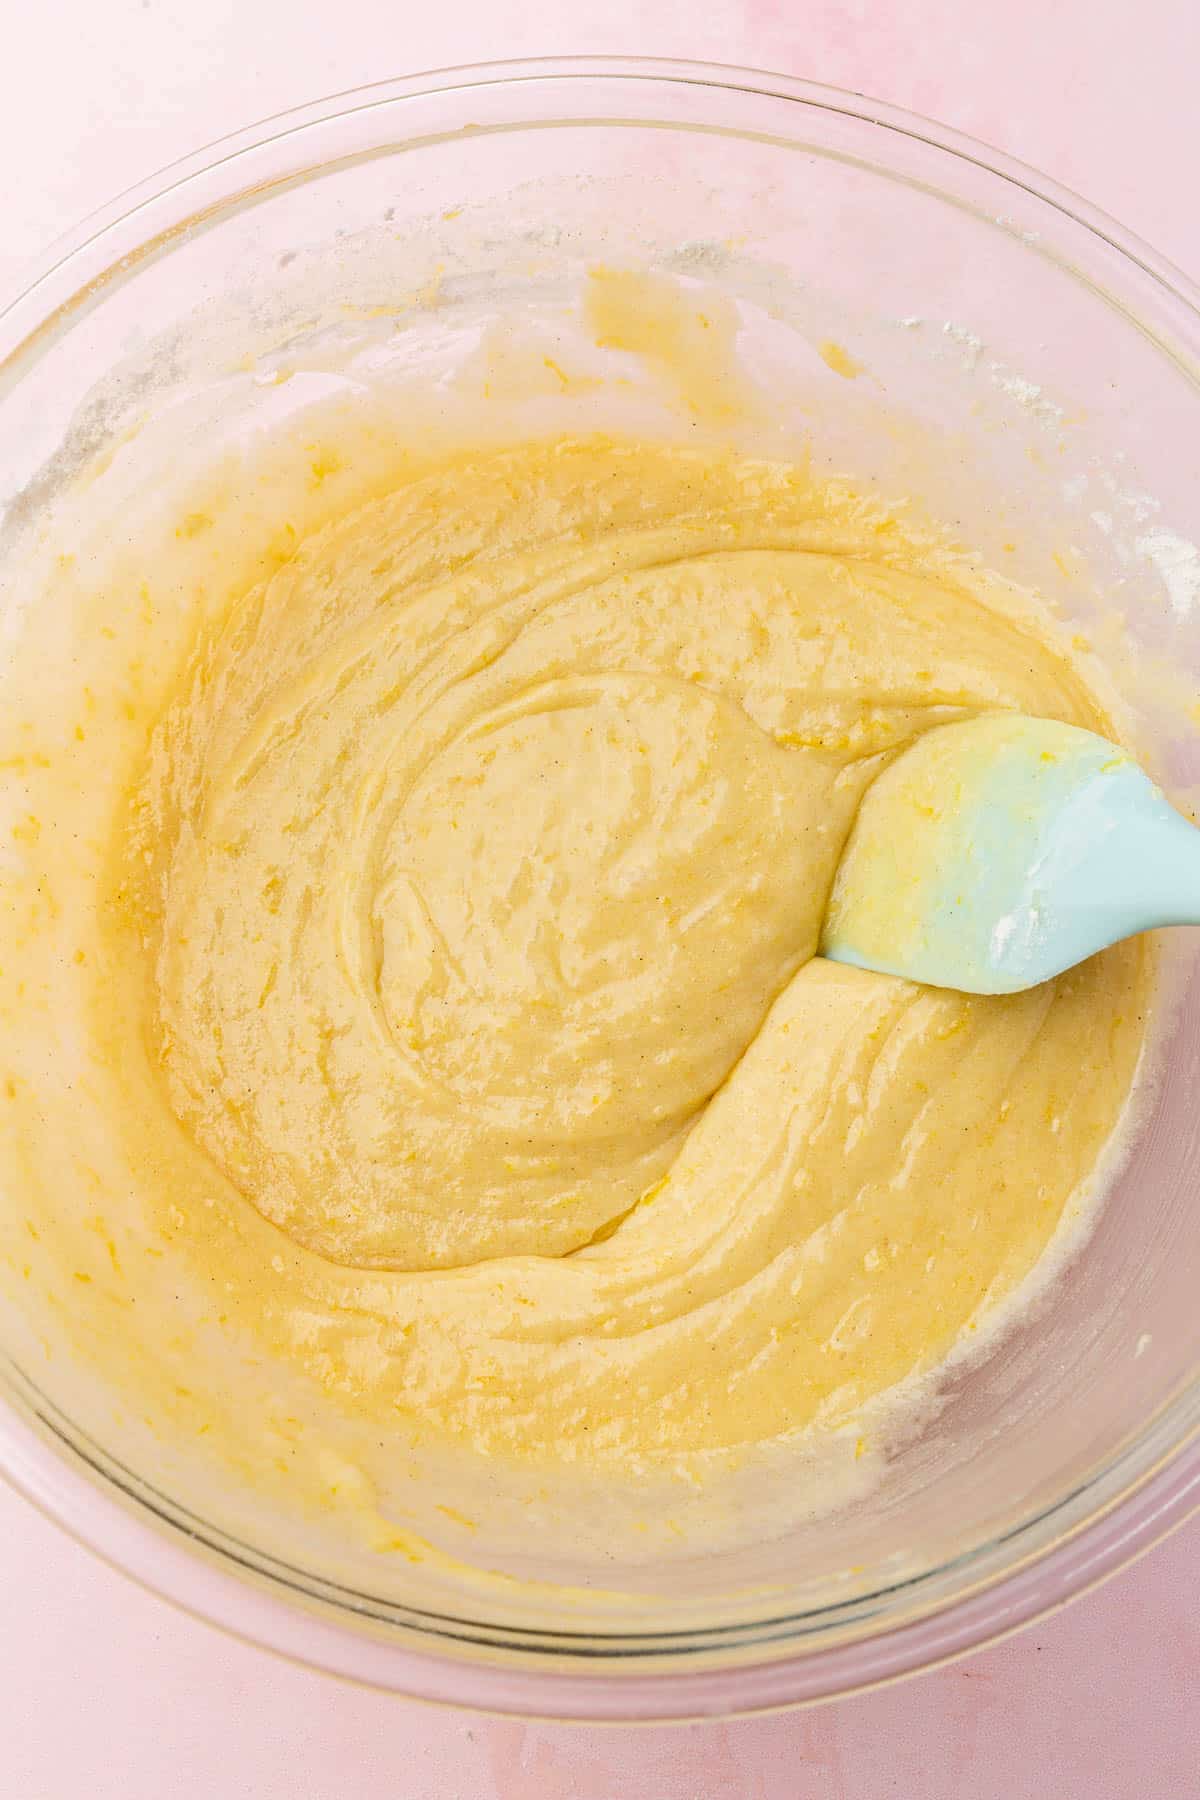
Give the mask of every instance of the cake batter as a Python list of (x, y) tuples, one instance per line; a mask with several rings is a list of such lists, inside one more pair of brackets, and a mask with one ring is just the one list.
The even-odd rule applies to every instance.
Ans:
[(961, 997), (826, 963), (815, 956), (824, 908), (857, 803), (885, 762), (931, 725), (997, 708), (1054, 717), (1115, 736), (1112, 720), (1050, 628), (918, 544), (885, 512), (799, 468), (656, 444), (583, 437), (462, 455), (326, 524), (200, 631), (154, 723), (118, 817), (88, 958), (103, 970), (90, 1027), (118, 1094), (114, 1119), (143, 1211), (214, 1302), (221, 1323), (319, 1388), (347, 1418), (449, 1436), (488, 1456), (621, 1467), (742, 1452), (851, 1419), (860, 1405), (941, 1360), (1028, 1274), (1087, 1185), (1123, 1111), (1139, 1055), (1147, 975), (1145, 948), (1123, 943), (1043, 989), (999, 1000)]

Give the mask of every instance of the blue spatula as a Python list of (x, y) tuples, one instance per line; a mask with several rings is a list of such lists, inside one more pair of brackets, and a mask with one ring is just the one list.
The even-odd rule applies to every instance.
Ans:
[(827, 914), (820, 953), (831, 959), (935, 986), (985, 994), (1015, 992), (1043, 982), (1120, 939), (1157, 926), (1200, 923), (1200, 832), (1180, 815), (1126, 751), (1089, 732), (1057, 721), (997, 713), (932, 729), (887, 767), (867, 792), (843, 855)]

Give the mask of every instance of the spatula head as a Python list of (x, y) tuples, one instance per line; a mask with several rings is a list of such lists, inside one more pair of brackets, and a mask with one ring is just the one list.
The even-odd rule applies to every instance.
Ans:
[(1154, 925), (1200, 917), (1200, 833), (1186, 823), (1125, 751), (1094, 734), (1063, 723), (1012, 714), (995, 714), (932, 729), (890, 764), (868, 790), (841, 861), (825, 923), (821, 953), (834, 960), (966, 992), (1005, 993), (1035, 986), (1122, 937)]

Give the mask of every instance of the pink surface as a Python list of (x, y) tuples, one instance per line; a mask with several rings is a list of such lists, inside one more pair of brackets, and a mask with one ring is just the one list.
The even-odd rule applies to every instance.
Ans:
[(4, 1592), (0, 1732), (8, 1769), (0, 1784), (5, 1800), (305, 1800), (1031, 1800), (1193, 1800), (1200, 1791), (1200, 1524), (1188, 1526), (1138, 1565), (1053, 1619), (964, 1662), (873, 1694), (806, 1712), (716, 1726), (594, 1729), (494, 1721), (388, 1698), (294, 1668), (184, 1618), (94, 1560), (0, 1489), (0, 1564)]
[[(915, 1682), (798, 1716), (674, 1730), (606, 1731), (487, 1722), (347, 1688), (224, 1639), (132, 1587), (0, 1489), (0, 1796), (14, 1800), (466, 1800), (1016, 1800), (1125, 1800), (1200, 1796), (1200, 1523), (1188, 1526), (1134, 1569), (1022, 1637)], [(1193, 0), (1004, 0), (762, 0), (658, 1), (648, 23), (638, 1), (480, 0), (444, 8), (397, 6), (396, 0), (206, 0), (72, 0), (30, 11), (20, 54), (0, 63), (0, 154), (6, 171), (0, 281), (7, 283), (47, 238), (139, 176), (233, 126), (319, 94), (408, 69), (509, 55), (582, 51), (685, 55), (770, 66), (856, 88), (936, 115), (1038, 165), (1118, 215), (1195, 275), (1200, 274), (1196, 84), (1200, 60), (1200, 10)]]

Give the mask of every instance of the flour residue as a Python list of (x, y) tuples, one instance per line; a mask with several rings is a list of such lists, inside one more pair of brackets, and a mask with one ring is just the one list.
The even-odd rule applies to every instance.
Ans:
[(1140, 535), (1134, 543), (1139, 556), (1152, 565), (1165, 586), (1172, 611), (1181, 620), (1189, 617), (1200, 598), (1200, 551), (1194, 543), (1166, 529), (1157, 529)]

